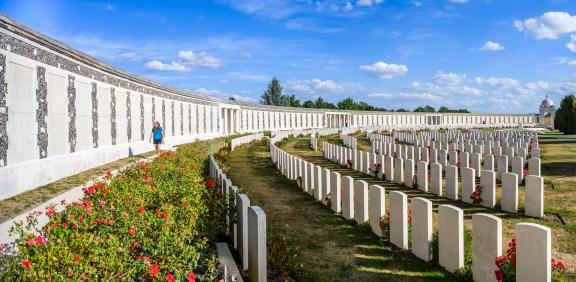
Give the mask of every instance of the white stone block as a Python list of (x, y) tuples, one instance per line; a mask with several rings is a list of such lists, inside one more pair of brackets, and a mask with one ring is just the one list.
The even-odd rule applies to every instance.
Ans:
[(331, 207), (334, 212), (339, 213), (341, 212), (341, 178), (340, 173), (332, 171), (331, 174), (330, 183), (331, 187), (330, 191), (331, 199)]
[(494, 155), (490, 154), (484, 154), (483, 158), (484, 160), (484, 170), (494, 171)]
[(414, 188), (414, 181), (415, 171), (414, 160), (410, 159), (408, 159), (404, 161), (404, 176), (405, 186), (410, 188)]
[(394, 174), (395, 172), (394, 179), (395, 183), (399, 184), (403, 184), (404, 182), (404, 164), (403, 166), (404, 160), (401, 158), (395, 158), (394, 161)]
[(528, 175), (532, 175), (539, 176), (541, 175), (541, 160), (538, 158), (530, 158), (528, 162)]
[(470, 198), (472, 194), (473, 193), (474, 193), (476, 187), (476, 183), (475, 170), (471, 168), (466, 168), (466, 167), (461, 169), (462, 177), (461, 176), (462, 188), (462, 201), (467, 203), (471, 203), (474, 201)]
[(250, 281), (255, 281), (262, 282), (267, 281), (267, 269), (266, 224), (266, 216), (263, 210), (257, 206), (252, 206), (248, 208), (248, 235), (249, 239), (248, 248), (249, 266), (248, 270)]
[(506, 156), (500, 156), (499, 158), (498, 156), (497, 171), (497, 175), (498, 179), (502, 180), (503, 176), (503, 174), (508, 173), (508, 157)]
[(313, 194), (316, 201), (321, 201), (322, 199), (322, 174), (323, 168), (320, 166), (315, 166), (314, 169), (314, 189)]
[(412, 253), (424, 261), (429, 261), (433, 258), (432, 239), (433, 225), (432, 218), (433, 214), (432, 209), (433, 206), (431, 201), (427, 199), (419, 197), (415, 197), (411, 199), (412, 213)]
[(329, 169), (324, 168), (323, 170), (322, 168), (322, 188), (321, 195), (322, 203), (325, 205), (329, 204), (328, 203), (328, 198), (331, 192), (331, 182), (330, 184), (331, 177), (331, 173)]
[(385, 179), (388, 181), (394, 181), (394, 158), (391, 156), (386, 156), (385, 159)]
[(385, 189), (378, 185), (370, 185), (369, 188), (369, 218), (371, 227), (374, 234), (380, 237), (384, 235), (382, 229), (380, 225), (381, 218), (385, 215)]
[(397, 191), (391, 191), (390, 194), (390, 242), (396, 246), (402, 249), (408, 249), (408, 217), (407, 198), (407, 194)]
[(351, 176), (346, 176), (342, 178), (342, 215), (345, 219), (349, 220), (354, 219), (354, 180)]
[(458, 200), (458, 194), (459, 190), (458, 183), (458, 169), (456, 166), (452, 165), (448, 165), (446, 168), (446, 197), (447, 197), (453, 200)]
[(428, 192), (428, 163), (424, 161), (419, 161), (417, 165), (417, 178), (418, 190), (425, 191), (423, 192)]
[(552, 242), (551, 233), (551, 229), (534, 223), (518, 223), (516, 227), (516, 281), (529, 282), (538, 282), (542, 281), (547, 282), (551, 282), (551, 248)]
[(523, 170), (524, 168), (524, 162), (523, 158), (519, 156), (516, 156), (512, 158), (512, 173), (516, 174), (518, 176), (518, 180), (521, 184), (523, 182), (524, 178)]
[(525, 207), (525, 215), (539, 218), (544, 216), (544, 180), (541, 176), (529, 175), (526, 178), (526, 184)]
[(439, 217), (439, 264), (451, 273), (464, 266), (464, 237), (463, 210), (450, 205), (440, 205), (438, 209)]
[(477, 213), (472, 216), (472, 269), (474, 281), (480, 282), (497, 281), (495, 274), (496, 267), (495, 262), (495, 258), (502, 255), (502, 223), (501, 219), (493, 215), (481, 213)]
[(496, 204), (496, 173), (492, 171), (485, 170), (481, 176), (480, 185), (482, 190), (481, 195), (482, 201), (482, 205), (489, 208), (494, 208)]
[(241, 265), (242, 270), (248, 270), (248, 213), (248, 208), (250, 205), (250, 200), (246, 194), (238, 194), (236, 197), (237, 221), (237, 239), (238, 245), (237, 249), (240, 257)]
[(357, 223), (360, 224), (368, 221), (368, 182), (361, 180), (354, 180), (354, 218)]
[(502, 191), (501, 206), (504, 211), (516, 213), (518, 209), (518, 178), (516, 174), (510, 173), (504, 173), (502, 179)]
[(431, 177), (431, 184), (430, 182), (431, 188), (431, 192), (436, 195), (441, 196), (442, 196), (442, 168), (440, 164), (438, 163), (433, 163), (430, 165), (431, 169), (431, 174), (430, 179)]

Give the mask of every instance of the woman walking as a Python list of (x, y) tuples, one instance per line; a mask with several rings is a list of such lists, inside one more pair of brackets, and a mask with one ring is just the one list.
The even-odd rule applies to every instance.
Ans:
[(148, 142), (152, 142), (152, 138), (155, 141), (153, 141), (156, 150), (160, 150), (161, 143), (162, 144), (164, 144), (164, 134), (163, 129), (158, 121), (155, 121), (152, 130), (150, 137), (150, 141)]

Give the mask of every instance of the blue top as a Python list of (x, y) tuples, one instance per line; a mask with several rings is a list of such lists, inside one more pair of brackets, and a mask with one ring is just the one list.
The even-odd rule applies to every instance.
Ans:
[(152, 129), (153, 135), (154, 140), (161, 140), (163, 136), (163, 130), (160, 126), (160, 128), (154, 128)]

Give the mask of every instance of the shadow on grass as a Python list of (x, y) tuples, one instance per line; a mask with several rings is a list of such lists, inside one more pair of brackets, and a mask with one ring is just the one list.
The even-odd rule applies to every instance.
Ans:
[[(255, 144), (242, 147), (232, 153), (230, 165), (233, 182), (249, 195), (252, 205), (260, 205), (267, 214), (267, 237), (274, 240), (281, 238), (285, 239), (292, 255), (293, 262), (286, 270), (294, 280), (309, 280), (384, 281), (457, 281), (458, 279), (448, 274), (435, 264), (422, 262), (409, 252), (397, 249), (368, 231), (334, 214), (332, 210), (315, 201), (310, 195), (299, 189), (294, 181), (287, 180), (276, 170), (269, 158), (268, 148), (265, 142), (259, 142)], [(278, 271), (268, 269), (271, 274)], [(308, 144), (299, 144), (300, 147)], [(274, 276), (268, 279), (274, 280)]]

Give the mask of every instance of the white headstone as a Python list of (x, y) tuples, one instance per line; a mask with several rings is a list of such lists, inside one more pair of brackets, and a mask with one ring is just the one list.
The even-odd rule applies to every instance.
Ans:
[(401, 192), (397, 191), (391, 191), (390, 194), (390, 242), (398, 247), (402, 249), (408, 249), (408, 218), (407, 199), (407, 195)]
[(248, 251), (249, 265), (248, 270), (250, 281), (255, 281), (262, 282), (267, 281), (267, 249), (266, 245), (267, 241), (266, 234), (266, 216), (263, 210), (257, 206), (252, 206), (248, 208)]
[(380, 225), (381, 218), (385, 215), (385, 189), (378, 185), (370, 185), (369, 188), (369, 213), (370, 223), (373, 233), (381, 238), (384, 234), (382, 229)]
[(526, 184), (525, 207), (525, 215), (539, 218), (544, 216), (544, 180), (541, 176), (529, 175), (526, 178)]
[(368, 221), (368, 182), (361, 180), (354, 180), (354, 218), (357, 223), (360, 224)]
[(427, 199), (419, 197), (415, 197), (411, 199), (412, 213), (412, 253), (424, 261), (429, 261), (433, 258), (432, 239), (432, 233), (433, 229), (432, 220), (432, 202)]
[(464, 239), (463, 210), (450, 205), (440, 205), (438, 209), (439, 217), (439, 262), (448, 272), (453, 272), (464, 266)]
[(552, 242), (551, 233), (551, 229), (534, 223), (520, 223), (516, 225), (516, 281), (529, 282), (551, 281), (551, 246)]
[(493, 215), (481, 213), (477, 213), (472, 215), (472, 271), (474, 281), (482, 282), (485, 281), (497, 281), (495, 275), (496, 267), (495, 262), (495, 258), (502, 255), (502, 220), (499, 218)]

